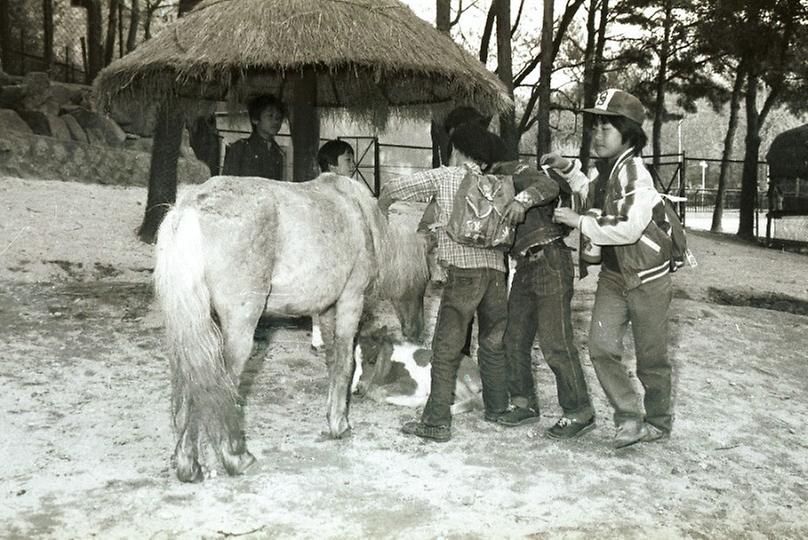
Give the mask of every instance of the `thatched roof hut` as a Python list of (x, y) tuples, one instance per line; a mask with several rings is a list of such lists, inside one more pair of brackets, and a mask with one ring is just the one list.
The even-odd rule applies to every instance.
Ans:
[(766, 157), (770, 170), (770, 177), (775, 178), (797, 178), (808, 179), (808, 123), (804, 125), (785, 131), (777, 135), (772, 142)]
[(289, 80), (311, 69), (316, 75), (316, 106), (321, 107), (346, 107), (353, 115), (371, 117), (383, 126), (389, 107), (420, 104), (471, 105), (488, 114), (495, 114), (513, 106), (502, 83), (474, 57), (396, 0), (206, 0), (150, 41), (104, 69), (96, 81), (97, 93), (102, 108), (120, 99), (150, 104), (156, 100), (181, 97), (242, 103), (253, 94), (269, 92), (280, 96), (285, 103), (294, 104), (293, 87)]

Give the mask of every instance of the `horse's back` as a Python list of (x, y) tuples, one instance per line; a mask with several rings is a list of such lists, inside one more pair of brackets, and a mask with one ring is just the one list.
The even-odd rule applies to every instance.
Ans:
[(361, 208), (374, 202), (370, 194), (354, 181), (334, 175), (322, 175), (311, 182), (290, 183), (250, 177), (214, 177), (185, 193), (178, 206), (193, 206), (198, 210), (210, 257), (211, 274), (239, 282), (257, 292), (272, 293), (267, 302), (267, 312), (292, 315), (318, 312), (333, 304), (358, 266), (366, 274), (368, 261), (368, 222)]

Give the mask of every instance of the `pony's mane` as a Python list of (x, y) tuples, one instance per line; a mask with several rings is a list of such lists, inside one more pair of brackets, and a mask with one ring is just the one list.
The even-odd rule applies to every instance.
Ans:
[(373, 252), (378, 266), (376, 277), (371, 284), (368, 295), (371, 302), (379, 298), (395, 299), (400, 298), (409, 292), (423, 286), (429, 279), (425, 242), (418, 236), (414, 225), (410, 227), (386, 218), (378, 206), (377, 201), (363, 186), (350, 179), (348, 187), (343, 183), (339, 184), (341, 189), (353, 190), (354, 199), (358, 203), (367, 222), (372, 243)]

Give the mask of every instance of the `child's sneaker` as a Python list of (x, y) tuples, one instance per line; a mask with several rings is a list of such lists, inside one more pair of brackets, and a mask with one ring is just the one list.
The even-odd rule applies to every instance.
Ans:
[(405, 423), (401, 429), (402, 433), (415, 435), (419, 437), (433, 440), (439, 442), (445, 442), (450, 440), (451, 436), (451, 430), (449, 426), (429, 426), (420, 421), (411, 421)]
[(595, 426), (595, 418), (593, 417), (586, 421), (581, 421), (563, 416), (553, 426), (546, 431), (547, 435), (552, 438), (559, 439), (572, 439), (591, 431)]
[(540, 419), (540, 414), (538, 410), (531, 407), (524, 407), (514, 406), (504, 413), (500, 414), (496, 420), (498, 424), (508, 427), (515, 427), (538, 422)]

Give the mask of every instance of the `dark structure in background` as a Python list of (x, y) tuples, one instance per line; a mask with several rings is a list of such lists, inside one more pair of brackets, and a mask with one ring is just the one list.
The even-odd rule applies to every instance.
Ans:
[(774, 138), (766, 156), (769, 167), (770, 184), (768, 194), (769, 207), (767, 215), (766, 243), (771, 244), (771, 226), (773, 220), (788, 216), (808, 216), (808, 123), (804, 125), (785, 131)]

